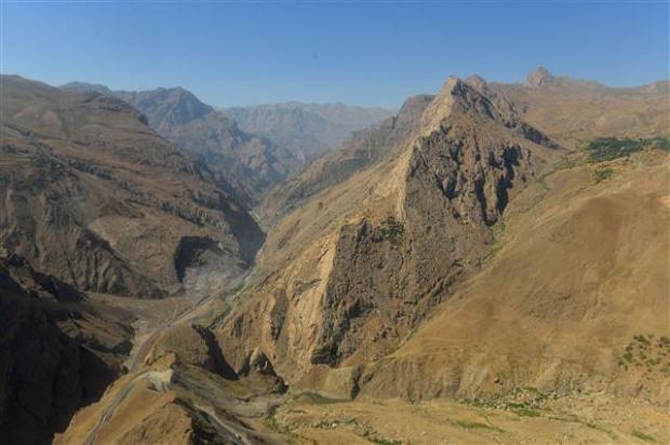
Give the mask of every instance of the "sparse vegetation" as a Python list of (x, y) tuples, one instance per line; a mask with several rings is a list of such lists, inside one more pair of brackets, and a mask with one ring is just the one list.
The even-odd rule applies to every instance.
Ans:
[(577, 162), (573, 157), (563, 156), (557, 163), (556, 161), (554, 172), (557, 171), (567, 169), (574, 167), (579, 164)]
[(652, 443), (658, 443), (658, 442), (655, 437), (652, 436), (648, 434), (635, 430), (631, 431), (632, 436), (633, 436), (644, 441)]
[(608, 435), (611, 439), (615, 440), (616, 436), (610, 430), (599, 425), (591, 421), (580, 421), (580, 423), (582, 423), (587, 426), (587, 427), (604, 433)]
[(594, 183), (599, 183), (610, 178), (614, 175), (614, 169), (607, 167), (599, 167), (594, 171), (593, 176)]
[(670, 150), (670, 139), (666, 137), (646, 138), (637, 138), (639, 139), (625, 138), (608, 137), (595, 139), (589, 142), (585, 147), (588, 152), (588, 160), (593, 163), (612, 160), (627, 157), (631, 154), (646, 149), (656, 148), (666, 151)]
[(650, 342), (644, 334), (641, 334), (634, 336), (634, 339), (640, 343), (646, 346), (650, 346)]
[(458, 420), (454, 422), (460, 426), (467, 429), (487, 429), (499, 432), (504, 432), (503, 430), (494, 426), (487, 424), (477, 422), (463, 421)]
[(670, 358), (668, 355), (670, 352), (670, 338), (663, 336), (656, 338), (652, 335), (639, 334), (634, 336), (632, 341), (625, 347), (624, 352), (618, 362), (627, 371), (631, 365), (637, 368), (643, 368), (647, 374), (655, 372), (659, 372), (665, 375), (670, 375)]
[(569, 156), (564, 156), (558, 161), (554, 164), (552, 169), (539, 176), (536, 180), (542, 189), (545, 194), (552, 189), (547, 182), (547, 178), (557, 172), (563, 170), (569, 169), (574, 167), (578, 165), (578, 162), (573, 155)]
[(271, 408), (265, 420), (265, 423), (268, 428), (273, 431), (280, 434), (284, 434), (288, 435), (290, 439), (290, 443), (295, 443), (297, 440), (301, 443), (312, 443), (313, 445), (317, 445), (317, 442), (311, 439), (305, 437), (294, 432), (293, 429), (288, 426), (280, 425), (276, 417), (278, 407), (276, 406)]
[(376, 431), (366, 425), (362, 432), (358, 433), (360, 436), (373, 443), (384, 445), (402, 445), (402, 441), (395, 439), (385, 437), (380, 435)]
[(375, 230), (375, 234), (378, 239), (390, 241), (392, 244), (397, 245), (401, 244), (404, 237), (405, 229), (404, 224), (400, 221), (396, 219), (393, 215), (389, 215)]
[(371, 427), (368, 425), (360, 422), (354, 418), (349, 418), (343, 422), (336, 420), (323, 420), (313, 425), (314, 428), (323, 429), (335, 429), (341, 426), (351, 429), (356, 434), (372, 443), (383, 445), (402, 445), (402, 441), (396, 439), (385, 437), (381, 435)]
[(510, 411), (520, 416), (533, 417), (537, 417), (542, 415), (542, 407), (549, 398), (549, 396), (536, 388), (532, 387), (523, 387), (515, 389), (512, 393), (493, 400), (484, 402), (472, 401), (462, 401), (472, 405), (505, 410)]

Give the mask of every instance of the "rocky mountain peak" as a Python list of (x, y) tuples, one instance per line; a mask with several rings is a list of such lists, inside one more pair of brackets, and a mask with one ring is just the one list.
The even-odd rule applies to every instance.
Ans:
[(454, 96), (463, 96), (463, 82), (454, 76), (450, 76), (445, 83), (440, 91), (435, 97), (424, 113), (422, 118), (421, 127), (421, 134), (426, 135), (430, 133), (435, 129), (439, 127), (444, 120), (450, 115), (454, 102)]
[(546, 86), (550, 82), (556, 78), (545, 68), (540, 66), (528, 74), (525, 84), (527, 86), (535, 88)]
[(196, 119), (202, 118), (213, 110), (211, 107), (203, 103), (192, 93), (180, 87), (166, 89), (162, 88), (152, 91), (137, 93), (135, 100), (129, 100), (133, 103), (143, 112), (149, 111), (150, 108), (158, 107), (162, 117), (177, 125), (186, 123)]
[(96, 92), (100, 94), (107, 95), (112, 95), (112, 91), (107, 87), (101, 84), (94, 84), (85, 82), (77, 81), (73, 81), (60, 86), (61, 89), (66, 90), (78, 92)]
[(476, 74), (473, 74), (465, 79), (466, 83), (481, 91), (485, 90), (487, 86), (486, 80), (480, 76)]
[(505, 106), (498, 98), (491, 96), (486, 89), (481, 90), (475, 87), (470, 83), (458, 78), (450, 76), (439, 93), (428, 107), (422, 118), (421, 135), (426, 136), (444, 126), (445, 121), (453, 116), (455, 112), (461, 115), (467, 114), (474, 118), (482, 118), (488, 120), (494, 120), (509, 126), (510, 122), (518, 120), (516, 115), (509, 106)]

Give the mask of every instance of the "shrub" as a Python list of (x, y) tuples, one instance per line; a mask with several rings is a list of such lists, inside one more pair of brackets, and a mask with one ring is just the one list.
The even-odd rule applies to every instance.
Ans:
[(397, 245), (401, 243), (403, 239), (405, 231), (405, 228), (403, 223), (399, 221), (393, 216), (389, 215), (381, 224), (376, 230), (377, 233), (381, 239), (387, 240), (391, 242), (392, 244)]
[(656, 439), (652, 436), (636, 430), (633, 430), (631, 434), (635, 437), (647, 442), (658, 443)]
[(648, 148), (655, 148), (666, 151), (670, 151), (670, 139), (666, 137), (644, 138), (635, 139), (629, 138), (624, 138), (609, 137), (595, 139), (591, 141), (586, 145), (586, 149), (589, 153), (588, 158), (589, 162), (599, 162), (612, 160), (629, 156), (630, 154), (641, 151)]
[(608, 179), (613, 176), (614, 172), (615, 171), (611, 168), (605, 167), (603, 168), (599, 168), (594, 171), (593, 177), (594, 181), (596, 184)]

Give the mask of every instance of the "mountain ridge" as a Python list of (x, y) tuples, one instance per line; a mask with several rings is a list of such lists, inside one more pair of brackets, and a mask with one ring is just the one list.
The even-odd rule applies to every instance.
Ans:
[[(84, 290), (154, 297), (164, 295), (170, 287), (182, 281), (185, 269), (201, 254), (217, 252), (239, 259), (242, 269), (250, 264), (263, 236), (255, 222), (233, 198), (218, 189), (178, 152), (147, 126), (143, 115), (123, 101), (94, 93), (72, 93), (27, 80), (2, 77), (3, 97), (2, 133), (3, 137), (0, 192), (3, 197), (0, 242), (2, 246), (26, 258), (36, 270), (51, 274)], [(189, 236), (206, 244), (191, 243)], [(159, 241), (169, 234), (175, 238)], [(137, 242), (147, 250), (137, 249)]]
[(72, 82), (59, 87), (66, 90), (92, 91), (120, 98), (139, 109), (158, 133), (187, 153), (225, 190), (236, 195), (240, 201), (251, 207), (271, 188), (297, 172), (314, 159), (336, 148), (351, 132), (375, 122), (388, 113), (382, 109), (345, 106), (341, 104), (302, 104), (295, 102), (284, 104), (229, 108), (213, 107), (202, 102), (191, 92), (181, 87), (164, 88), (142, 91), (113, 91), (101, 85)]

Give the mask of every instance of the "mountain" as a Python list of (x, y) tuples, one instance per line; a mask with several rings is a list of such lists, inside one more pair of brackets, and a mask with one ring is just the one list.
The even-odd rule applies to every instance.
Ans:
[(193, 94), (181, 88), (162, 89), (137, 92), (118, 92), (114, 95), (131, 104), (146, 116), (150, 125), (161, 135), (196, 161), (203, 170), (207, 171), (219, 187), (232, 193), (245, 205), (253, 205), (265, 191), (286, 177), (297, 162), (293, 153), (276, 147), (269, 141), (247, 133), (239, 129), (235, 121), (197, 99)]
[(650, 137), (666, 135), (670, 124), (670, 118), (667, 111), (667, 98), (670, 85), (670, 81), (661, 81), (635, 88), (617, 88), (609, 87), (593, 81), (574, 79), (564, 76), (554, 76), (542, 67), (529, 74), (525, 84), (504, 84), (493, 82), (488, 83), (479, 77), (479, 85), (491, 95), (499, 94), (514, 103), (516, 111), (526, 120), (547, 134), (569, 147), (574, 147), (599, 137)]
[(219, 110), (205, 104), (190, 92), (180, 87), (136, 92), (110, 90), (104, 86), (79, 82), (71, 82), (60, 87), (66, 90), (83, 92), (93, 91), (119, 98), (132, 105), (147, 117), (148, 123), (162, 136), (197, 162), (201, 169), (224, 190), (238, 197), (239, 201), (250, 207), (255, 206), (266, 192), (296, 173), (312, 160), (335, 148), (355, 130), (365, 127), (386, 117), (390, 112), (382, 109), (354, 107), (338, 104), (304, 104), (294, 103), (248, 107), (241, 107)]
[(356, 132), (336, 151), (315, 161), (302, 172), (272, 190), (262, 202), (259, 210), (266, 220), (271, 221), (299, 205), (322, 190), (340, 183), (355, 173), (383, 159), (405, 142), (416, 131), (421, 115), (434, 96), (420, 95), (408, 99), (403, 105), (396, 116), (390, 117), (373, 126)]
[(260, 347), (289, 384), (299, 385), (322, 365), (351, 367), (367, 363), (391, 351), (424, 320), (457, 283), (479, 271), (494, 239), (493, 228), (508, 204), (563, 149), (518, 117), (506, 103), (493, 101), (458, 78), (450, 78), (437, 96), (411, 99), (398, 117), (367, 134), (370, 140), (361, 144), (369, 153), (376, 151), (375, 141), (389, 141), (375, 156), (367, 156), (357, 171), (347, 172), (286, 216), (273, 228), (259, 257), (260, 282), (223, 321), (218, 333), (225, 356), (238, 367), (252, 347)]
[(99, 93), (75, 93), (13, 76), (2, 76), (2, 144), (0, 152), (0, 246), (25, 258), (35, 270), (51, 275), (82, 290), (145, 297), (159, 297), (181, 283), (196, 280), (203, 265), (218, 266), (234, 276), (243, 273), (252, 262), (264, 236), (253, 219), (233, 197), (221, 191), (178, 151), (169, 145), (148, 126), (145, 117), (125, 102)]
[(336, 148), (355, 131), (375, 124), (390, 116), (392, 111), (379, 108), (367, 108), (350, 106), (342, 104), (306, 104), (295, 102), (290, 103), (227, 108), (222, 110), (234, 119), (244, 131), (267, 138), (277, 145), (293, 152), (301, 160), (301, 166)]
[[(150, 311), (170, 314), (136, 336), (125, 375), (112, 384), (98, 401), (78, 411), (55, 443), (341, 443), (345, 442), (406, 443), (664, 443), (670, 440), (667, 411), (670, 369), (669, 292), (670, 209), (669, 150), (667, 85), (661, 82), (637, 88), (614, 88), (537, 71), (526, 84), (501, 84), (473, 76), (467, 79), (449, 78), (437, 95), (410, 97), (396, 115), (356, 133), (337, 150), (319, 159), (268, 194), (257, 212), (270, 231), (242, 285), (234, 291), (206, 291), (203, 299), (156, 300)], [(625, 126), (612, 125), (624, 114), (632, 117)]]

